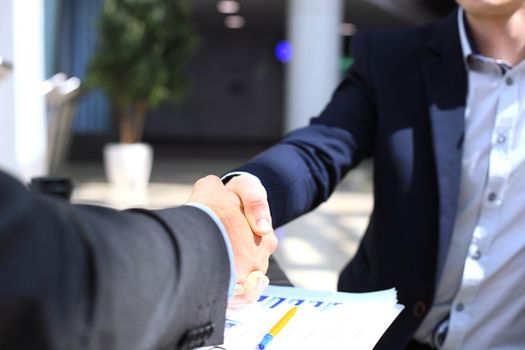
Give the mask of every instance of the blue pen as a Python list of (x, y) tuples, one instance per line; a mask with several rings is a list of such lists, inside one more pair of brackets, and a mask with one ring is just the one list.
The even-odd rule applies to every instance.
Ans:
[(289, 321), (295, 314), (298, 308), (296, 307), (292, 307), (270, 330), (270, 331), (266, 334), (264, 336), (258, 345), (258, 349), (263, 350), (268, 346), (273, 339), (282, 329)]

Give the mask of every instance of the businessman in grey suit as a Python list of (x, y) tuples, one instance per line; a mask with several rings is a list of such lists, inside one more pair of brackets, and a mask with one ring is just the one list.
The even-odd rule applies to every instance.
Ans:
[(187, 206), (154, 211), (142, 210), (117, 211), (100, 207), (70, 204), (59, 199), (29, 193), (26, 188), (5, 173), (0, 172), (0, 349), (40, 349), (186, 349), (222, 342), (228, 295), (232, 295), (235, 281), (242, 284), (250, 271), (266, 271), (269, 256), (276, 247), (275, 236), (254, 237), (243, 214), (238, 197), (226, 191), (220, 179), (210, 176), (197, 181)]

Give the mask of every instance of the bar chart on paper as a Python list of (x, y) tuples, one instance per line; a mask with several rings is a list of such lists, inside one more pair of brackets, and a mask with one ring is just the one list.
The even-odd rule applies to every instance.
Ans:
[(293, 307), (297, 307), (297, 311), (268, 346), (268, 350), (301, 349), (343, 349), (364, 350), (372, 349), (384, 332), (402, 310), (403, 306), (397, 303), (397, 292), (393, 289), (369, 293), (349, 293), (327, 292), (288, 287), (269, 286), (255, 304), (240, 310), (228, 310), (226, 318), (225, 343), (219, 347), (212, 347), (206, 349), (248, 350), (258, 349), (258, 344), (268, 331)]

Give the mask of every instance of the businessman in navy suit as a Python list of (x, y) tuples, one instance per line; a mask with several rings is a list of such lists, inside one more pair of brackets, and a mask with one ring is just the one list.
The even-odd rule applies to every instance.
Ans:
[[(198, 346), (222, 343), (228, 295), (232, 296), (235, 278), (242, 284), (250, 271), (266, 271), (268, 259), (276, 244), (272, 235), (262, 238), (254, 237), (240, 207), (240, 199), (225, 189), (218, 177), (206, 177), (196, 183), (188, 205), (155, 211), (143, 210), (117, 211), (96, 206), (76, 205), (44, 195), (32, 194), (17, 181), (0, 171), (0, 350), (44, 350), (67, 349), (116, 350), (191, 349)], [(233, 299), (238, 303), (249, 294)]]
[(352, 52), (355, 62), (320, 115), (312, 119), (310, 125), (289, 134), (280, 142), (225, 177), (228, 187), (242, 198), (248, 219), (254, 230), (280, 226), (313, 209), (327, 199), (345, 174), (366, 158), (373, 157), (374, 205), (369, 224), (356, 255), (341, 273), (338, 288), (343, 291), (363, 292), (396, 287), (400, 301), (406, 308), (377, 344), (377, 349), (494, 349), (525, 348), (525, 205), (523, 194), (525, 187), (525, 0), (458, 0), (460, 7), (443, 20), (429, 26), (358, 33), (354, 38)]

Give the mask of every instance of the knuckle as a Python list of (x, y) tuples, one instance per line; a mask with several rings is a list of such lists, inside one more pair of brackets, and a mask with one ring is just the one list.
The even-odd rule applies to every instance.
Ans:
[(209, 174), (211, 175), (206, 175), (203, 179), (211, 183), (221, 183), (222, 185), (222, 182), (219, 177), (215, 176), (217, 175), (213, 175)]
[(244, 203), (245, 201), (245, 207), (249, 208), (250, 210), (258, 212), (269, 213), (269, 205), (265, 196), (264, 197), (258, 196), (253, 196), (245, 198)]
[(250, 189), (251, 190), (247, 191), (245, 197), (249, 202), (254, 203), (262, 204), (267, 202), (267, 197), (266, 192)]
[(206, 187), (212, 185), (222, 184), (221, 180), (216, 176), (214, 175), (208, 175), (199, 179), (195, 182), (194, 187), (200, 188), (202, 187)]
[(273, 253), (277, 248), (278, 244), (278, 240), (274, 233), (270, 235), (268, 235), (268, 247), (271, 253)]
[(244, 198), (249, 199), (257, 199), (261, 198), (265, 199), (267, 196), (266, 190), (262, 184), (259, 179), (254, 176), (246, 176), (243, 175), (236, 177), (229, 182), (228, 185), (232, 184), (240, 193), (242, 193)]
[(194, 187), (201, 187), (205, 182), (205, 178), (200, 178), (195, 182)]

